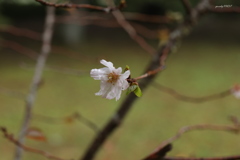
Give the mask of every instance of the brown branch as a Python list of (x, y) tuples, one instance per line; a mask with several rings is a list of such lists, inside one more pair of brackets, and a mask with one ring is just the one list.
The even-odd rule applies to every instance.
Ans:
[(38, 55), (38, 53), (33, 50), (29, 49), (30, 48), (25, 47), (22, 45), (16, 42), (8, 40), (0, 40), (1, 43), (0, 44), (3, 48), (4, 47), (9, 48), (28, 57), (34, 60), (36, 60), (36, 59)]
[(143, 159), (144, 160), (163, 160), (163, 159), (170, 150), (171, 152), (172, 146), (173, 145), (169, 144), (160, 149), (157, 149), (148, 156)]
[[(122, 27), (129, 35), (132, 39), (136, 41), (142, 48), (150, 54), (153, 55), (155, 55), (157, 51), (145, 41), (142, 37), (138, 35), (136, 31), (128, 21), (127, 22), (124, 16), (119, 10), (120, 9), (117, 9), (112, 11), (112, 15), (116, 18), (117, 21)], [(115, 5), (113, 1), (111, 0), (107, 1), (109, 2), (109, 6), (114, 7), (115, 7)]]
[(5, 32), (18, 36), (26, 37), (34, 40), (41, 40), (41, 34), (37, 32), (29, 30), (29, 29), (24, 28), (20, 28), (10, 25), (2, 25), (1, 23), (0, 28), (0, 30), (1, 32)]
[(4, 137), (17, 146), (21, 148), (25, 151), (26, 151), (34, 153), (39, 154), (51, 160), (65, 160), (67, 159), (63, 159), (53, 155), (49, 153), (42, 150), (37, 149), (26, 146), (21, 143), (13, 137), (13, 135), (8, 133), (6, 128), (2, 127), (0, 127), (0, 131), (3, 133)]
[(57, 4), (49, 2), (47, 2), (43, 0), (34, 0), (36, 1), (42, 4), (42, 5), (51, 6), (57, 8), (83, 8), (96, 10), (103, 11), (107, 13), (111, 12), (115, 10), (124, 8), (125, 6), (125, 1), (120, 1), (122, 2), (118, 5), (120, 6), (114, 7), (104, 7), (98, 6), (87, 4)]
[[(81, 160), (91, 160), (95, 157), (97, 152), (99, 149), (107, 139), (121, 124), (129, 112), (137, 98), (134, 94), (129, 94), (119, 107), (115, 114), (107, 123), (91, 143), (89, 147), (88, 147)], [(159, 60), (163, 60), (165, 59), (164, 52), (166, 56), (168, 54), (170, 54), (167, 52), (171, 52), (171, 50), (175, 44), (178, 38), (182, 37), (184, 34), (184, 27), (189, 25), (188, 21), (184, 21), (183, 24), (179, 25), (175, 30), (171, 32), (169, 40), (167, 41), (165, 45), (160, 46), (155, 56), (153, 56), (152, 60), (144, 73), (153, 70), (160, 67), (160, 65)], [(195, 14), (196, 18), (199, 18), (200, 13), (204, 12), (208, 7), (208, 0), (203, 0), (192, 10), (195, 10)], [(158, 74), (154, 74), (152, 75), (147, 77), (143, 79), (139, 82), (139, 86), (141, 86), (141, 90), (144, 91), (151, 83), (156, 76)]]
[[(37, 60), (35, 71), (28, 95), (26, 100), (25, 113), (23, 123), (20, 131), (19, 138), (19, 143), (24, 144), (26, 134), (31, 120), (33, 107), (34, 107), (34, 103), (36, 98), (38, 87), (39, 89), (39, 84), (41, 83), (41, 79), (46, 60), (51, 49), (51, 41), (53, 32), (53, 28), (55, 16), (55, 8), (51, 7), (47, 7), (47, 12), (45, 22), (45, 26), (43, 34), (43, 41), (42, 45), (41, 52)], [(22, 148), (18, 147), (17, 146), (15, 156), (15, 160), (20, 160), (22, 156)]]
[(179, 100), (187, 102), (196, 103), (202, 103), (214, 100), (223, 98), (228, 96), (231, 95), (231, 91), (229, 89), (212, 95), (200, 97), (194, 97), (183, 95), (179, 93), (173, 89), (162, 85), (156, 82), (152, 82), (153, 87), (161, 91), (170, 95)]
[(171, 45), (173, 44), (169, 43), (170, 46), (168, 46), (164, 48), (163, 47), (162, 54), (159, 58), (159, 67), (158, 67), (155, 69), (148, 71), (146, 71), (148, 72), (136, 78), (133, 78), (134, 82), (136, 79), (136, 81), (142, 79), (156, 74), (161, 71), (165, 69), (165, 62), (168, 56), (168, 55), (171, 51), (172, 46)]
[(113, 16), (115, 17), (117, 21), (122, 27), (129, 35), (132, 39), (136, 41), (145, 51), (152, 55), (156, 54), (157, 51), (145, 41), (142, 37), (138, 35), (136, 31), (128, 21), (126, 21), (125, 17), (123, 15), (119, 10), (116, 10), (112, 12)]
[[(200, 124), (198, 125), (194, 125), (182, 127), (177, 133), (176, 135), (166, 140), (159, 145), (155, 151), (148, 156), (143, 160), (153, 160), (156, 158), (152, 158), (156, 155), (161, 151), (167, 146), (169, 145), (178, 139), (185, 133), (190, 131), (199, 130), (207, 130), (224, 131), (234, 133), (239, 133), (240, 131), (240, 127), (235, 125), (224, 125), (206, 124)], [(161, 158), (164, 160), (200, 160), (211, 160), (215, 159), (218, 160), (222, 160), (223, 157), (219, 158), (186, 158), (170, 157)]]

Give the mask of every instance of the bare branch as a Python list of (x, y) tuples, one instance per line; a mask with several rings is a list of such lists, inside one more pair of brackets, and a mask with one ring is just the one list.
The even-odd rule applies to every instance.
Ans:
[[(168, 146), (172, 143), (178, 139), (185, 133), (191, 131), (198, 130), (202, 131), (203, 130), (207, 130), (224, 131), (234, 133), (239, 133), (240, 131), (240, 127), (235, 125), (224, 125), (206, 124), (200, 124), (198, 125), (194, 125), (182, 127), (177, 133), (176, 135), (166, 140), (159, 145), (155, 151), (148, 156), (143, 160), (153, 160), (155, 159), (154, 156), (158, 155), (159, 151), (165, 150), (163, 149)], [(161, 159), (165, 160), (203, 160), (221, 160), (229, 158), (230, 159), (228, 160), (236, 158), (234, 155), (234, 158), (233, 157), (209, 158), (189, 158), (167, 157)], [(240, 156), (236, 156), (238, 157)]]
[(118, 5), (120, 6), (114, 7), (106, 7), (96, 6), (88, 4), (57, 4), (49, 2), (47, 2), (43, 0), (34, 0), (36, 1), (42, 4), (42, 5), (51, 6), (57, 8), (84, 8), (96, 10), (103, 11), (108, 13), (118, 9), (121, 9), (125, 7), (125, 1), (120, 1), (122, 2)]
[[(36, 97), (37, 92), (41, 79), (42, 74), (46, 61), (46, 60), (51, 48), (51, 45), (50, 47), (53, 32), (53, 28), (55, 16), (55, 8), (51, 7), (47, 7), (47, 13), (45, 21), (45, 27), (43, 35), (43, 42), (40, 55), (39, 56), (37, 60), (37, 62), (34, 75), (26, 101), (25, 111), (25, 115), (24, 118), (19, 137), (19, 143), (24, 144), (25, 138), (26, 133), (30, 123), (33, 108)], [(22, 148), (18, 147), (17, 147), (16, 151), (15, 160), (20, 160), (22, 155)]]
[(29, 30), (29, 29), (24, 28), (20, 28), (10, 25), (2, 25), (1, 23), (0, 27), (0, 31), (3, 32), (5, 32), (18, 36), (26, 37), (34, 40), (41, 40), (41, 34), (37, 32)]
[[(128, 21), (127, 22), (124, 16), (119, 10), (120, 9), (117, 9), (112, 11), (112, 15), (116, 18), (117, 21), (122, 27), (129, 35), (132, 39), (136, 41), (142, 48), (150, 54), (153, 55), (155, 55), (157, 51), (146, 42), (142, 37), (138, 35), (136, 31), (131, 25)], [(115, 7), (114, 1), (112, 0), (108, 0), (109, 6), (114, 7)]]
[(171, 151), (172, 147), (172, 146), (173, 145), (169, 144), (160, 149), (155, 150), (155, 151), (145, 158), (142, 160), (160, 160), (164, 159), (164, 158), (167, 153), (167, 152)]
[(3, 134), (5, 138), (9, 140), (9, 141), (13, 143), (17, 146), (21, 148), (25, 151), (31, 152), (34, 153), (39, 154), (51, 160), (65, 160), (67, 159), (63, 159), (53, 155), (49, 153), (42, 150), (37, 149), (26, 146), (21, 143), (13, 137), (13, 135), (8, 133), (6, 128), (2, 127), (0, 127), (0, 130)]
[(134, 40), (146, 51), (150, 54), (152, 55), (156, 54), (156, 50), (152, 47), (141, 37), (137, 34), (136, 30), (132, 27), (130, 23), (126, 21), (122, 13), (118, 10), (114, 10), (112, 13), (114, 17), (115, 17), (117, 21), (125, 30), (130, 36), (133, 40)]
[(192, 97), (183, 95), (177, 92), (171, 88), (164, 86), (156, 82), (152, 82), (153, 87), (161, 91), (170, 95), (179, 100), (187, 102), (196, 103), (201, 103), (214, 100), (223, 98), (228, 96), (232, 94), (231, 93), (230, 89), (220, 92), (219, 93), (207, 96), (199, 97)]
[(172, 46), (171, 45), (173, 44), (169, 43), (170, 46), (164, 47), (162, 51), (162, 54), (159, 58), (159, 67), (158, 67), (155, 69), (148, 71), (146, 71), (148, 72), (138, 77), (133, 79), (134, 80), (138, 80), (154, 75), (163, 70), (164, 70), (165, 66), (165, 62), (168, 56), (171, 51)]

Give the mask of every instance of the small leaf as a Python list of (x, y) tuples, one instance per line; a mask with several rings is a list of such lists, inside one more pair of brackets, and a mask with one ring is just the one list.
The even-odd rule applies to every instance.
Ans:
[(138, 86), (139, 85), (131, 85), (128, 89), (126, 94), (128, 95), (129, 94), (134, 91), (135, 91)]
[(142, 92), (139, 86), (137, 86), (137, 87), (134, 91), (135, 95), (139, 97), (140, 97), (142, 96)]

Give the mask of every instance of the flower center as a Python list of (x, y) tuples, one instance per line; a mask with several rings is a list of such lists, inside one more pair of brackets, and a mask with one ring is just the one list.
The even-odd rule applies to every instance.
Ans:
[(108, 76), (108, 81), (107, 82), (114, 84), (116, 83), (119, 78), (119, 75), (113, 72), (111, 73), (109, 73)]

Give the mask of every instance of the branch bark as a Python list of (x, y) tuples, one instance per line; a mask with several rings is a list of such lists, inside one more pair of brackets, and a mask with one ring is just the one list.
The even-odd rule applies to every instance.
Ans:
[[(43, 41), (41, 51), (39, 57), (38, 57), (34, 75), (31, 86), (30, 85), (30, 90), (26, 99), (25, 113), (23, 123), (20, 132), (18, 142), (24, 145), (26, 132), (29, 126), (31, 120), (33, 107), (34, 107), (34, 104), (41, 79), (46, 60), (51, 49), (51, 41), (53, 32), (53, 28), (55, 17), (55, 8), (51, 7), (47, 7), (47, 10), (45, 22), (45, 26), (43, 36)], [(21, 160), (22, 155), (23, 151), (21, 147), (17, 147), (16, 150), (15, 156), (15, 160)]]

